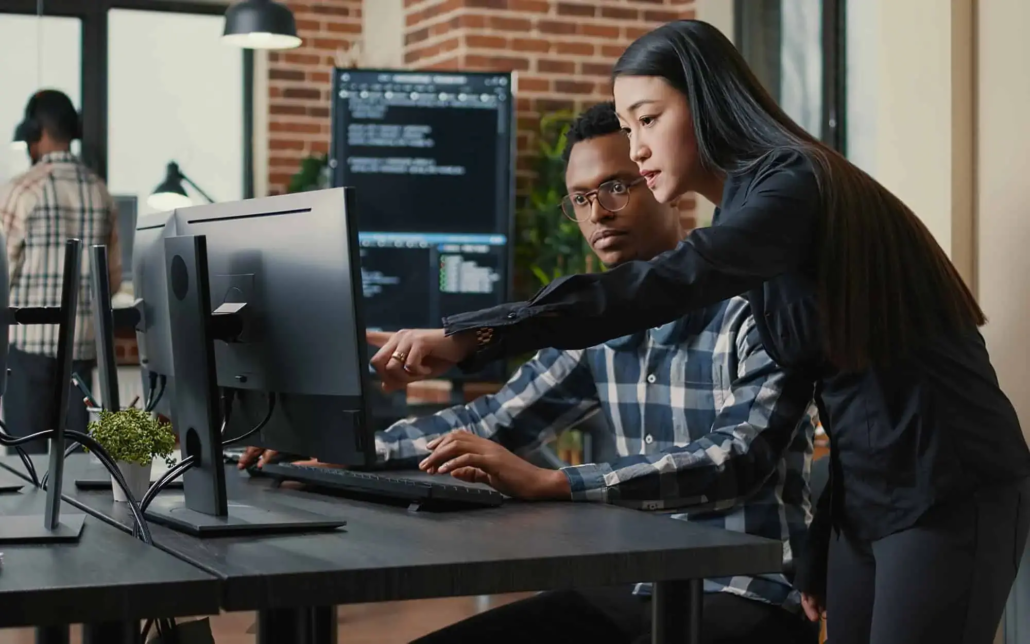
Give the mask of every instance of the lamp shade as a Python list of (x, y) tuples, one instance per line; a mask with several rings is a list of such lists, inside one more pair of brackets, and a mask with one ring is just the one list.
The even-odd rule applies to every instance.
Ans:
[(223, 41), (234, 46), (251, 49), (287, 49), (299, 47), (302, 41), (297, 35), (296, 23), (292, 12), (284, 5), (273, 0), (244, 0), (233, 5), (226, 11)]
[(182, 184), (183, 177), (176, 162), (170, 162), (167, 167), (166, 177), (157, 187), (147, 200), (148, 205), (158, 211), (163, 212), (191, 206), (192, 201), (187, 194)]

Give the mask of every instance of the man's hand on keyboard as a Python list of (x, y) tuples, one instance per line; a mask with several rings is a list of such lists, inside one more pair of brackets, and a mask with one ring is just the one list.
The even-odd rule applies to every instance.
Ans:
[(347, 469), (346, 466), (331, 464), (322, 462), (316, 459), (309, 459), (307, 460), (296, 461), (292, 463), (298, 466), (319, 467), (333, 469)]
[[(238, 462), (238, 469), (242, 470), (256, 463), (258, 468), (262, 467), (266, 464), (274, 461), (278, 455), (278, 451), (255, 447), (248, 447)], [(320, 462), (316, 458), (307, 460), (295, 461), (294, 464), (302, 466), (310, 466), (331, 468), (346, 469), (342, 466), (334, 465)]]
[(237, 464), (238, 469), (243, 470), (256, 463), (259, 467), (264, 464), (262, 463), (266, 453), (274, 457), (275, 451), (257, 447), (248, 447), (241, 456)]
[(472, 482), (485, 483), (502, 493), (512, 497), (530, 500), (567, 500), (572, 496), (568, 479), (563, 472), (534, 466), (497, 443), (466, 431), (454, 431), (434, 439), (427, 444), (432, 453), (418, 465), (420, 469), (429, 473), (450, 474), (456, 478)]

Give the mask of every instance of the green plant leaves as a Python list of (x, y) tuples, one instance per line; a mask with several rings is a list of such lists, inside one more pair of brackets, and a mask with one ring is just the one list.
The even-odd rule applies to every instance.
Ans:
[(287, 193), (294, 193), (327, 188), (328, 154), (314, 156), (305, 157), (301, 161), (299, 171), (292, 176), (287, 189)]
[(528, 299), (536, 290), (565, 275), (589, 272), (593, 271), (593, 256), (576, 223), (565, 217), (561, 211), (561, 201), (565, 193), (565, 163), (562, 158), (568, 130), (575, 116), (570, 110), (546, 114), (541, 118), (537, 143), (538, 154), (534, 164), (536, 175), (532, 189), (522, 199), (522, 205), (517, 213), (516, 226), (516, 266), (518, 273), (519, 299)]
[(148, 412), (135, 408), (129, 408), (116, 412), (100, 411), (99, 420), (89, 423), (88, 432), (108, 453), (116, 461), (134, 463), (143, 466), (149, 466), (155, 457), (163, 458), (170, 468), (176, 462), (170, 457), (175, 448), (175, 437), (170, 424), (162, 422)]

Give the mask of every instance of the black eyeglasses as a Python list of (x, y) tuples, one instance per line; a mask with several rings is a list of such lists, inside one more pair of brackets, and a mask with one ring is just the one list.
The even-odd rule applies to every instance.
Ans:
[(628, 204), (631, 188), (646, 179), (642, 176), (632, 181), (628, 182), (618, 179), (608, 181), (602, 184), (595, 190), (584, 193), (578, 193), (567, 195), (562, 199), (561, 208), (564, 215), (574, 221), (581, 222), (586, 221), (590, 218), (592, 207), (592, 199), (596, 199), (600, 206), (611, 213), (621, 210)]

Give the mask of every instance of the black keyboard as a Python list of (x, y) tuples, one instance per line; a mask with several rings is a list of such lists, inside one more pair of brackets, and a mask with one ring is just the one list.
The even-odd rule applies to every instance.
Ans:
[(401, 473), (379, 473), (359, 472), (333, 468), (306, 466), (284, 463), (264, 465), (261, 469), (263, 474), (277, 479), (296, 481), (331, 490), (356, 493), (361, 496), (410, 503), (427, 510), (467, 509), (477, 507), (496, 507), (505, 501), (504, 495), (484, 485), (470, 484), (442, 475), (432, 475), (421, 472)]

